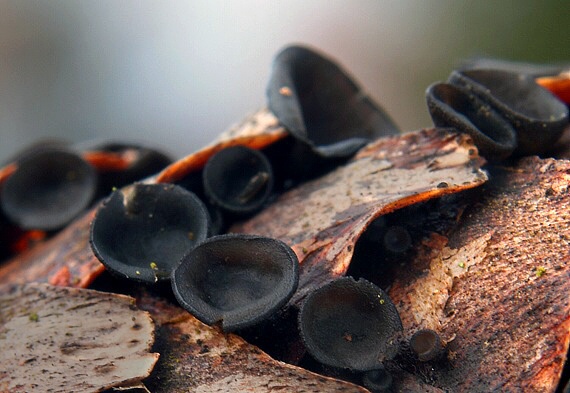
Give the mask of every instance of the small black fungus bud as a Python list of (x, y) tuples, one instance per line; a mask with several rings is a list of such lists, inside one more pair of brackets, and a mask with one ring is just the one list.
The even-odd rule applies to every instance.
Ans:
[(388, 373), (384, 367), (377, 369), (368, 371), (364, 373), (363, 378), (363, 385), (373, 393), (386, 393), (392, 391), (393, 379), (390, 373)]
[(387, 114), (370, 99), (341, 68), (332, 61), (305, 47), (292, 46), (284, 49), (275, 57), (267, 90), (269, 108), (294, 137), (312, 148), (314, 152), (325, 157), (336, 158), (349, 157), (366, 143), (381, 136), (395, 134), (399, 131)]
[(517, 133), (518, 142), (515, 154), (522, 155), (539, 154), (551, 147), (553, 143), (557, 141), (568, 124), (568, 108), (549, 91), (536, 83), (535, 78), (529, 75), (505, 70), (487, 69), (476, 69), (472, 70), (453, 71), (447, 82), (467, 89), (468, 93), (476, 96), (492, 108), (510, 123)]
[(50, 148), (46, 147), (38, 150), (30, 155), (19, 160), (17, 164), (17, 170), (4, 182), (0, 196), (1, 207), (7, 217), (17, 225), (24, 229), (56, 230), (71, 222), (76, 216), (86, 209), (91, 202), (95, 194), (97, 185), (97, 176), (93, 168), (78, 155), (62, 148)]
[(124, 190), (116, 190), (99, 208), (91, 226), (91, 246), (95, 254), (108, 270), (123, 277), (137, 281), (147, 283), (169, 280), (172, 271), (186, 253), (208, 236), (209, 216), (203, 203), (192, 193), (178, 186), (170, 184), (135, 184)]
[(254, 235), (228, 234), (209, 238), (186, 255), (173, 273), (172, 280), (173, 291), (180, 304), (197, 318), (210, 325), (220, 323), (223, 331), (234, 331), (252, 326), (270, 317), (286, 303), (298, 286), (298, 260), (292, 249), (279, 240)]
[(498, 161), (506, 158), (512, 154), (517, 145), (517, 136), (512, 126), (493, 109), (480, 99), (461, 87), (446, 83), (435, 83), (428, 87), (426, 94), (427, 105), (434, 124), (439, 127), (451, 127), (472, 137), (482, 156), (488, 159)]
[(375, 285), (363, 279), (357, 281), (350, 277), (342, 277), (312, 292), (303, 303), (299, 317), (299, 326), (303, 340), (308, 351), (317, 361), (330, 366), (359, 371), (378, 369), (384, 359), (393, 357), (394, 336), (403, 329), (397, 310), (387, 294)]
[(410, 235), (408, 230), (401, 226), (390, 226), (386, 231), (384, 235), (383, 240), (384, 245), (387, 250), (396, 253), (404, 253), (411, 247), (412, 243), (412, 239)]
[(422, 329), (413, 334), (410, 340), (410, 346), (412, 350), (416, 355), (420, 361), (425, 362), (433, 360), (439, 357), (443, 352), (443, 346), (439, 335), (434, 331), (430, 329)]
[(271, 165), (262, 152), (243, 146), (234, 146), (222, 150), (212, 156), (205, 165), (203, 172), (203, 178), (204, 192), (213, 204), (228, 212), (235, 214), (250, 214), (260, 209), (271, 193), (273, 186), (273, 173)]

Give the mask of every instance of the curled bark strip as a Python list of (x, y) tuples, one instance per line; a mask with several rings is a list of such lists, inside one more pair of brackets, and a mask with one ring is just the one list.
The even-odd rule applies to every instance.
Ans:
[(202, 168), (211, 156), (225, 148), (238, 145), (244, 145), (254, 149), (260, 149), (286, 137), (288, 134), (284, 127), (280, 125), (278, 119), (270, 112), (264, 108), (253, 114), (240, 123), (231, 128), (219, 136), (218, 139), (207, 147), (194, 154), (191, 154), (182, 159), (177, 161), (166, 168), (153, 179), (155, 182), (175, 182), (187, 175)]
[(232, 228), (232, 232), (259, 233), (279, 239), (290, 245), (296, 253), (301, 263), (299, 289), (290, 302), (297, 304), (312, 290), (345, 273), (350, 263), (356, 241), (371, 221), (380, 216), (406, 206), (440, 196), (472, 188), (483, 184), (487, 179), (485, 173), (479, 169), (480, 160), (470, 137), (439, 129), (429, 129), (394, 137), (380, 139), (364, 148), (347, 164), (324, 176), (285, 193), (275, 202), (253, 218)]

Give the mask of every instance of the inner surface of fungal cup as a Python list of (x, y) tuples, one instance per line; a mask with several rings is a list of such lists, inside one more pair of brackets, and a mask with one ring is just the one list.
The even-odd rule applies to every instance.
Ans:
[(179, 303), (199, 319), (210, 325), (219, 323), (224, 331), (239, 330), (256, 324), (265, 319), (269, 318), (285, 304), (296, 289), (298, 282), (298, 260), (294, 252), (284, 243), (274, 239), (253, 235), (228, 234), (212, 237), (202, 243), (185, 256), (173, 272), (172, 279), (172, 288)]
[(171, 272), (183, 256), (207, 237), (209, 226), (209, 215), (204, 205), (196, 195), (180, 187), (170, 184), (156, 184), (152, 185), (137, 183), (122, 190), (116, 190), (103, 203), (99, 208), (91, 226), (91, 237), (90, 241), (93, 251), (99, 260), (112, 272), (126, 278), (141, 282), (152, 283), (170, 280)]

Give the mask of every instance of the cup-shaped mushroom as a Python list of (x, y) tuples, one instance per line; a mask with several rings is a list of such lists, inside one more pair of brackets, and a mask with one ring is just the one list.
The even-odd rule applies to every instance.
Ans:
[(260, 209), (271, 194), (274, 180), (271, 164), (262, 152), (243, 146), (233, 146), (219, 151), (208, 160), (203, 170), (203, 180), (204, 192), (211, 203), (230, 213), (238, 215), (247, 215)]
[(490, 160), (496, 161), (504, 159), (511, 155), (517, 146), (517, 136), (511, 124), (487, 104), (461, 87), (446, 83), (435, 83), (428, 87), (426, 94), (427, 106), (434, 124), (439, 127), (450, 127), (456, 130), (470, 135), (482, 156)]
[(60, 148), (53, 149), (45, 148), (38, 151), (25, 158), (20, 159), (17, 163), (17, 168), (5, 181), (1, 189), (0, 200), (2, 209), (7, 217), (17, 225), (24, 229), (56, 230), (66, 225), (88, 207), (95, 194), (97, 185), (97, 175), (93, 168), (78, 155), (70, 151)]
[(436, 359), (442, 354), (443, 350), (442, 342), (438, 333), (430, 329), (422, 329), (413, 334), (410, 340), (410, 347), (420, 361), (424, 362)]
[(403, 329), (397, 309), (384, 291), (372, 283), (363, 279), (356, 280), (351, 277), (341, 277), (312, 292), (303, 303), (299, 316), (299, 325), (302, 338), (309, 353), (318, 361), (330, 366), (358, 371), (366, 371), (380, 368), (384, 359), (394, 356), (394, 336)]
[(137, 183), (123, 190), (115, 190), (98, 209), (91, 227), (91, 246), (95, 254), (108, 270), (120, 276), (137, 281), (150, 284), (169, 280), (174, 268), (185, 254), (208, 236), (209, 217), (205, 206), (196, 195), (178, 186), (170, 184), (141, 184)]
[(368, 371), (364, 373), (363, 378), (363, 383), (365, 387), (374, 393), (386, 393), (392, 391), (393, 384), (393, 380), (392, 376), (384, 367), (377, 369)]
[(173, 273), (172, 285), (174, 294), (181, 305), (196, 317), (209, 325), (220, 324), (224, 331), (234, 331), (252, 326), (270, 317), (284, 305), (296, 290), (298, 283), (298, 260), (291, 248), (279, 240), (255, 235), (227, 234), (209, 238), (186, 255)]
[(515, 154), (520, 155), (539, 154), (551, 147), (560, 137), (564, 129), (568, 124), (569, 114), (567, 106), (546, 89), (536, 83), (533, 76), (504, 70), (488, 69), (475, 69), (471, 70), (455, 71), (450, 75), (448, 82), (462, 87), (478, 97), (511, 123), (517, 134), (518, 143)]
[(409, 232), (405, 227), (398, 225), (394, 225), (387, 228), (384, 234), (383, 239), (383, 244), (386, 250), (390, 252), (400, 254), (405, 252), (411, 248), (412, 244), (412, 240), (411, 236)]
[(381, 136), (395, 134), (400, 131), (385, 112), (369, 98), (353, 80), (333, 61), (310, 49), (299, 46), (289, 46), (275, 56), (267, 89), (268, 105), (272, 112), (294, 137), (310, 145), (315, 152), (326, 157), (336, 158), (349, 157), (366, 143)]

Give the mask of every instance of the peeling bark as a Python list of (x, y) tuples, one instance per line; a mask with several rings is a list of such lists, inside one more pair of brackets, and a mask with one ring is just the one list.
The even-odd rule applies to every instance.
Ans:
[(353, 254), (355, 243), (369, 224), (377, 217), (419, 202), (479, 186), (486, 181), (486, 174), (478, 169), (480, 160), (470, 138), (443, 130), (429, 129), (394, 137), (380, 139), (364, 148), (344, 166), (322, 177), (287, 192), (255, 217), (229, 229), (233, 232), (261, 234), (279, 239), (290, 245), (296, 253), (301, 264), (299, 286), (290, 303), (297, 304), (311, 291), (346, 273)]
[(436, 329), (448, 344), (447, 364), (433, 370), (430, 376), (436, 386), (455, 392), (489, 391), (554, 392), (559, 381), (570, 340), (570, 205), (570, 162), (527, 158), (513, 166), (492, 168), (489, 182), (483, 187), (480, 200), (467, 210), (460, 224), (449, 238), (435, 235), (425, 243), (413, 265), (429, 267), (425, 269), (402, 269), (389, 293), (399, 310), (405, 328), (411, 332), (421, 328)]
[(22, 286), (0, 286), (0, 392), (15, 392), (46, 391), (53, 392), (100, 392), (113, 387), (137, 384), (149, 375), (158, 358), (158, 353), (149, 353), (154, 340), (154, 325), (148, 313), (138, 310), (134, 304), (134, 299), (123, 295), (111, 294), (89, 290), (57, 287), (43, 284), (31, 284)]

